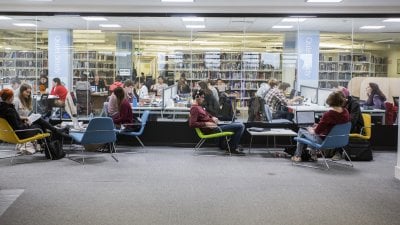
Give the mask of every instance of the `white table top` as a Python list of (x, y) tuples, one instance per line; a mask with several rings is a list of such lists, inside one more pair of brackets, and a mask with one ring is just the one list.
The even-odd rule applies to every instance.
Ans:
[(259, 132), (253, 131), (249, 131), (249, 128), (247, 128), (247, 131), (251, 134), (249, 135), (256, 136), (297, 136), (297, 133), (289, 129), (279, 128), (271, 128), (270, 130)]

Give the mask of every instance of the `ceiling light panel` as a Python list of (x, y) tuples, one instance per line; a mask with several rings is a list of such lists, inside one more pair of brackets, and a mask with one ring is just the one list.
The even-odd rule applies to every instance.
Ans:
[(383, 22), (400, 22), (400, 18), (391, 18), (383, 20)]
[(289, 29), (294, 27), (290, 25), (290, 26), (276, 25), (272, 26), (273, 29)]
[(13, 23), (14, 26), (25, 27), (35, 27), (38, 25), (31, 23)]
[(107, 21), (107, 19), (103, 17), (83, 17), (81, 18), (87, 21)]
[(4, 16), (0, 16), (0, 20), (11, 20), (12, 18)]
[(363, 26), (359, 28), (362, 29), (366, 29), (373, 30), (382, 29), (386, 27), (384, 26)]
[(118, 24), (99, 24), (99, 27), (108, 28), (119, 28), (122, 26)]
[(282, 22), (303, 22), (307, 19), (305, 18), (286, 18), (282, 19)]
[(182, 17), (182, 21), (187, 22), (204, 22), (204, 18), (202, 17)]

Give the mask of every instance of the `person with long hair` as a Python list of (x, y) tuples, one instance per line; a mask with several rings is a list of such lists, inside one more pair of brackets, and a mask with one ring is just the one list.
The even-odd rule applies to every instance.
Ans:
[[(341, 91), (335, 91), (330, 94), (327, 99), (326, 103), (331, 109), (327, 112), (324, 113), (318, 124), (315, 124), (311, 127), (303, 128), (299, 129), (298, 133), (298, 137), (304, 137), (314, 142), (321, 143), (323, 142), (324, 138), (331, 130), (335, 125), (340, 124), (346, 123), (350, 121), (350, 116), (348, 110), (344, 106), (346, 101), (345, 97)], [(293, 157), (292, 156), (291, 161), (298, 162), (302, 161), (301, 157), (304, 145), (303, 143), (297, 142), (297, 147)], [(311, 160), (315, 161), (317, 160), (317, 156), (314, 149), (311, 149)]]
[[(236, 154), (243, 154), (237, 150), (239, 150), (239, 143), (244, 131), (245, 125), (241, 123), (236, 122), (228, 124), (222, 125), (218, 125), (218, 119), (203, 109), (202, 104), (205, 98), (205, 94), (204, 90), (194, 90), (192, 97), (194, 101), (191, 107), (190, 111), (189, 126), (193, 128), (199, 128), (205, 133), (212, 133), (226, 131), (230, 131), (235, 133), (229, 141), (229, 146), (231, 150), (231, 153)], [(224, 146), (220, 146), (221, 148)]]
[(30, 85), (25, 83), (21, 85), (19, 89), (19, 93), (15, 93), (16, 97), (15, 99), (14, 97), (14, 104), (16, 109), (18, 113), (21, 118), (27, 118), (32, 111), (33, 109), (32, 98), (31, 93), (32, 89)]
[(205, 81), (201, 81), (197, 83), (199, 84), (198, 85), (203, 92), (205, 97), (203, 101), (202, 100), (202, 105), (206, 110), (209, 113), (213, 116), (216, 117), (218, 117), (220, 112), (220, 108), (219, 103), (214, 96), (212, 90), (210, 90), (207, 82)]
[(119, 128), (124, 124), (131, 124), (135, 121), (130, 103), (127, 99), (126, 93), (122, 87), (119, 87), (115, 88), (113, 93), (115, 94), (117, 104), (118, 112), (115, 116), (112, 117), (113, 119), (114, 124)]
[(76, 121), (77, 109), (73, 102), (71, 95), (68, 94), (68, 91), (66, 87), (62, 84), (60, 79), (58, 78), (54, 78), (53, 81), (53, 86), (51, 90), (50, 95), (54, 95), (59, 97), (57, 98), (51, 106), (62, 107), (64, 107), (65, 110), (74, 121)]
[(370, 82), (366, 90), (368, 98), (366, 102), (367, 107), (368, 106), (371, 106), (376, 109), (384, 109), (384, 103), (386, 100), (386, 98), (382, 91), (380, 90), (379, 86), (375, 83)]
[[(39, 128), (44, 132), (49, 129), (55, 135), (55, 139), (59, 139), (60, 141), (64, 137), (68, 137), (68, 128), (58, 129), (53, 126), (46, 121), (40, 118), (33, 122), (26, 119), (20, 117), (13, 103), (14, 99), (14, 95), (12, 90), (7, 88), (0, 91), (0, 97), (2, 101), (0, 104), (0, 117), (5, 119), (10, 125), (14, 130), (22, 130)], [(31, 137), (35, 135), (41, 131), (35, 130), (28, 130), (23, 132), (16, 132), (17, 136), (22, 139)]]

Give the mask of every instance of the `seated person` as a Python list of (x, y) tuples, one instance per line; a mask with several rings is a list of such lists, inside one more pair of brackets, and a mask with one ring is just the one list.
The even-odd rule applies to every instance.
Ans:
[[(40, 118), (33, 122), (29, 121), (26, 119), (21, 119), (15, 108), (13, 104), (14, 99), (14, 95), (12, 90), (7, 88), (0, 91), (0, 97), (2, 101), (0, 103), (0, 117), (5, 119), (9, 123), (13, 130), (37, 129), (36, 128), (40, 129), (44, 132), (49, 129), (55, 136), (51, 139), (58, 139), (61, 141), (63, 137), (69, 137), (68, 132), (68, 128), (58, 129), (53, 126), (46, 121)], [(29, 138), (41, 132), (37, 130), (28, 130), (23, 132), (16, 132), (16, 135), (21, 139)], [(50, 143), (50, 139), (46, 138), (48, 143)]]
[(119, 87), (123, 87), (122, 78), (121, 76), (116, 76), (115, 79), (114, 83), (110, 85), (109, 90), (109, 92), (113, 93), (111, 92), (113, 92), (115, 88)]
[(52, 107), (56, 106), (57, 107), (64, 107), (65, 111), (68, 113), (71, 118), (75, 117), (77, 114), (77, 109), (73, 102), (71, 95), (68, 95), (68, 91), (66, 87), (65, 86), (61, 84), (61, 80), (58, 78), (54, 78), (53, 81), (53, 86), (50, 93), (52, 95), (58, 96), (59, 99), (54, 100)]
[[(359, 103), (355, 100), (349, 95), (349, 91), (344, 87), (338, 87), (338, 89), (337, 90), (342, 92), (346, 99), (344, 107), (348, 110), (350, 116), (351, 128), (350, 133), (360, 133), (364, 125), (363, 119)], [(335, 161), (343, 159), (342, 158), (342, 149), (337, 149), (334, 155), (331, 159)]]
[(136, 78), (134, 84), (134, 90), (137, 95), (138, 95), (139, 99), (149, 98), (148, 90), (146, 85), (144, 85), (144, 80), (140, 78)]
[(365, 105), (373, 107), (375, 109), (385, 109), (384, 104), (385, 100), (386, 102), (386, 98), (385, 96), (376, 83), (372, 83), (371, 81), (366, 89), (367, 94), (368, 98)]
[(198, 84), (200, 88), (203, 92), (205, 97), (202, 102), (202, 105), (208, 113), (215, 117), (218, 117), (220, 113), (220, 107), (219, 103), (215, 97), (211, 89), (209, 89), (208, 83), (205, 81), (199, 81)]
[(126, 94), (123, 88), (122, 87), (118, 87), (114, 89), (114, 94), (116, 98), (118, 112), (112, 117), (113, 121), (117, 128), (121, 128), (121, 125), (127, 124), (128, 125), (124, 127), (130, 130), (134, 130), (136, 127), (133, 126), (133, 123), (137, 121), (134, 117), (133, 115), (132, 108), (128, 100), (127, 99)]
[(205, 94), (203, 90), (195, 90), (192, 96), (194, 101), (191, 107), (190, 112), (189, 126), (193, 128), (200, 128), (205, 133), (212, 133), (224, 131), (230, 131), (235, 133), (231, 138), (229, 142), (230, 150), (231, 148), (231, 153), (236, 154), (242, 154), (238, 151), (239, 149), (239, 143), (244, 131), (244, 127), (243, 123), (237, 123), (237, 122), (229, 124), (222, 125), (218, 125), (218, 119), (205, 111), (201, 105), (204, 100)]
[[(314, 142), (321, 143), (323, 142), (324, 138), (331, 130), (335, 125), (340, 124), (346, 123), (350, 121), (350, 117), (349, 113), (346, 108), (343, 107), (345, 100), (343, 93), (338, 91), (335, 91), (330, 94), (327, 99), (325, 104), (329, 105), (332, 109), (324, 113), (318, 124), (315, 124), (311, 127), (303, 128), (299, 129), (298, 133), (298, 137), (303, 137), (308, 139)], [(297, 142), (297, 147), (294, 155), (291, 159), (295, 162), (299, 162), (302, 160), (301, 157), (304, 145), (303, 143)], [(317, 157), (314, 150), (312, 149), (311, 159), (315, 161)]]
[(92, 86), (96, 86), (97, 88), (97, 92), (101, 92), (106, 90), (106, 87), (104, 79), (100, 79), (99, 75), (97, 73), (94, 77), (94, 80), (89, 84)]
[(19, 93), (15, 93), (14, 104), (15, 107), (19, 115), (22, 119), (26, 119), (32, 113), (33, 107), (33, 103), (31, 93), (32, 87), (28, 84), (25, 83), (21, 85), (19, 89)]
[(289, 112), (288, 113), (287, 107), (288, 105), (292, 105), (296, 102), (300, 100), (301, 98), (300, 96), (296, 96), (292, 99), (287, 99), (285, 95), (285, 91), (290, 87), (290, 84), (283, 82), (278, 86), (280, 87), (271, 87), (271, 88), (267, 93), (265, 97), (266, 104), (268, 104), (273, 114), (274, 119), (282, 118), (283, 119), (292, 120), (294, 117), (293, 113)]
[(159, 76), (157, 80), (157, 83), (151, 86), (151, 91), (156, 92), (157, 97), (158, 96), (162, 96), (163, 89), (168, 87), (168, 85), (164, 83), (164, 78), (161, 76)]

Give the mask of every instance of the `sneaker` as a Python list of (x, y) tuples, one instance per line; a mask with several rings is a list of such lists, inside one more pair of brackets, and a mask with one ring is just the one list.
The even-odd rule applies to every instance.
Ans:
[(342, 159), (342, 155), (338, 152), (334, 153), (336, 154), (331, 158), (331, 160), (336, 161), (338, 161)]
[(301, 157), (297, 156), (292, 156), (291, 159), (293, 162), (301, 162), (302, 161)]

